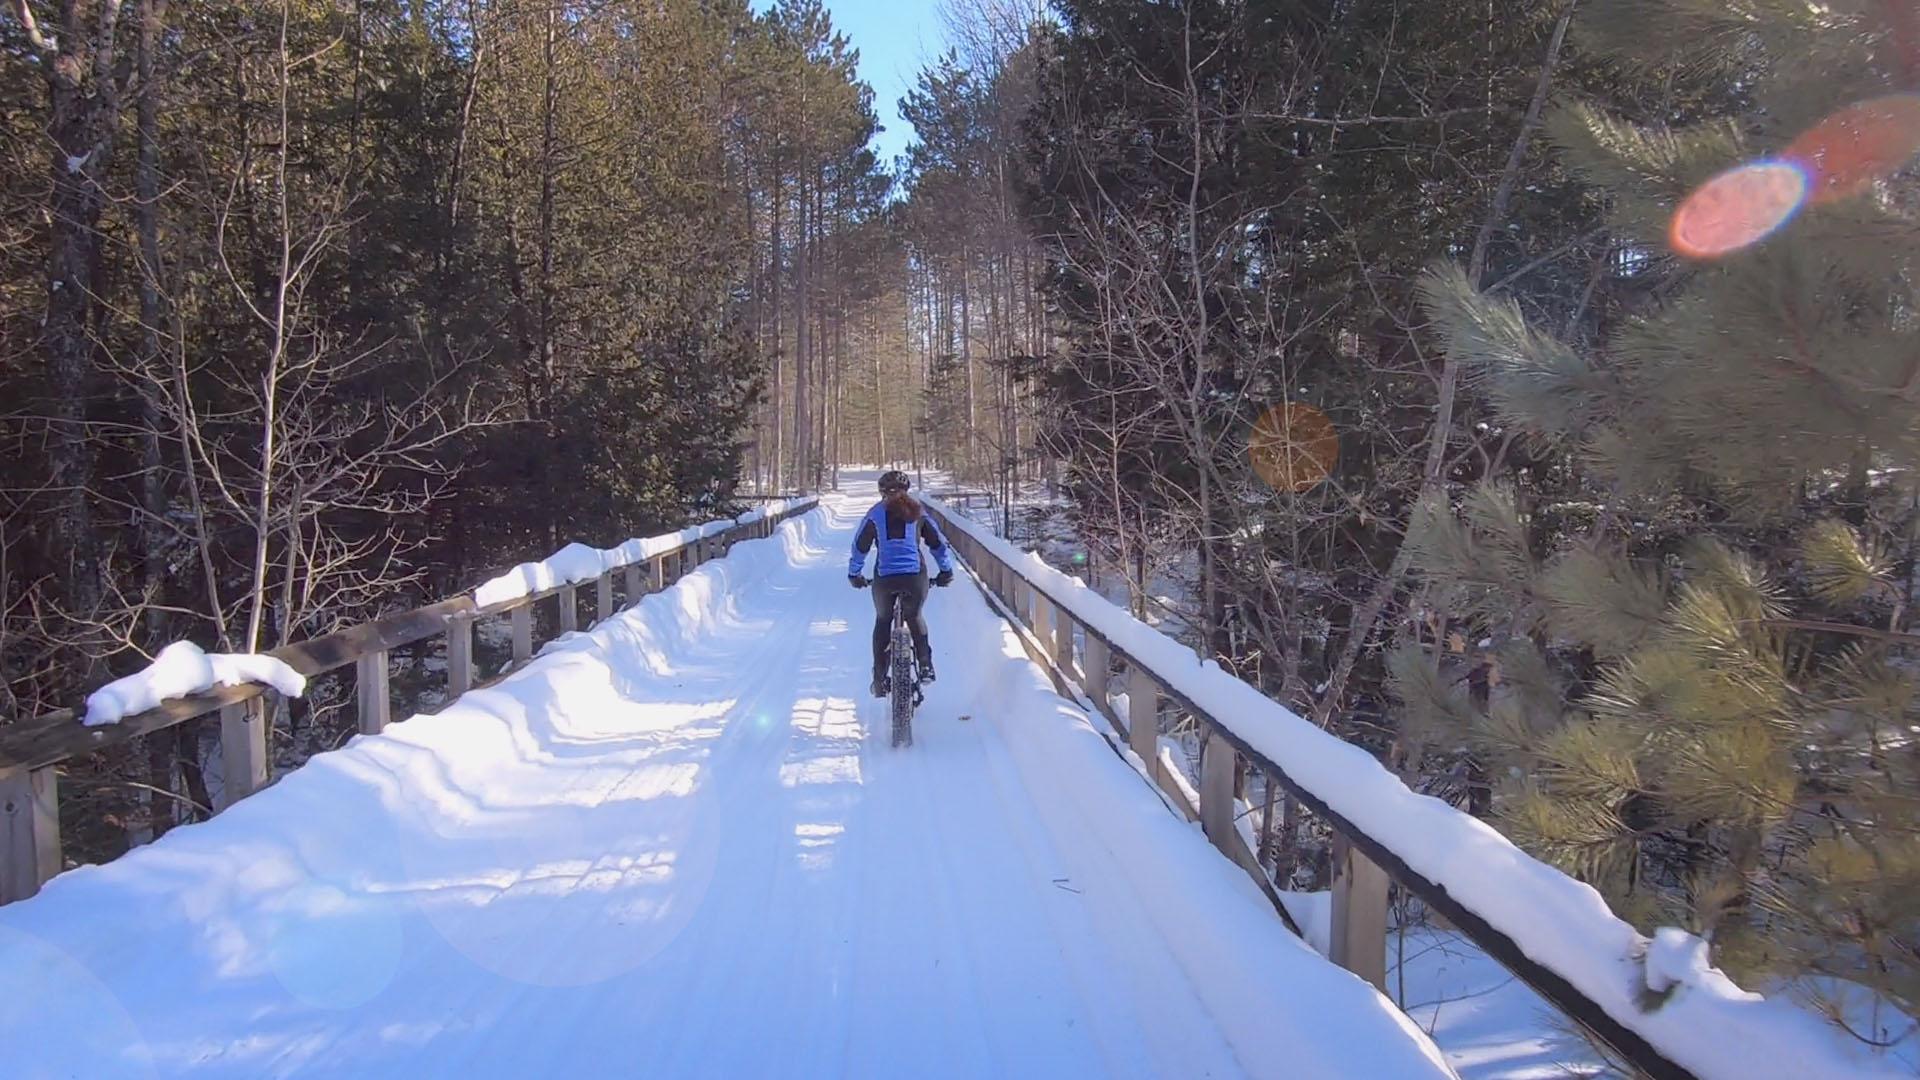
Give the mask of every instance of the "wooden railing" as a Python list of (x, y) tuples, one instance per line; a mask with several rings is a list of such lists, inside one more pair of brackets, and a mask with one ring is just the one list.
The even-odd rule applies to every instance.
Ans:
[(999, 504), (998, 497), (992, 491), (978, 490), (953, 490), (939, 492), (937, 496), (944, 505), (965, 510), (982, 509), (997, 509)]
[[(1030, 652), (1057, 671), (1057, 680), (1074, 685), (1108, 721), (1171, 801), (1200, 822), (1205, 837), (1247, 872), (1278, 906), (1277, 888), (1237, 827), (1235, 776), (1241, 768), (1257, 770), (1328, 824), (1334, 835), (1330, 959), (1384, 990), (1389, 884), (1396, 881), (1635, 1068), (1654, 1078), (1690, 1078), (1695, 1076), (1575, 987), (1566, 977), (1527, 955), (1515, 941), (1432, 880), (1413, 870), (1393, 849), (1359, 829), (1234, 730), (1231, 719), (1214, 716), (1183, 694), (1173, 682), (1069, 611), (1066, 605), (972, 534), (977, 525), (957, 523), (937, 498), (927, 504), (965, 563), (1022, 633)], [(1186, 779), (1159, 752), (1159, 718), (1163, 702), (1183, 711), (1204, 731), (1196, 800)], [(1126, 716), (1118, 715), (1109, 692), (1117, 673), (1125, 679)]]
[[(308, 678), (354, 665), (358, 731), (376, 734), (390, 723), (389, 659), (391, 651), (444, 635), (448, 702), (476, 685), (473, 627), (482, 619), (505, 616), (511, 623), (512, 669), (534, 656), (535, 605), (553, 598), (558, 604), (556, 627), (563, 633), (579, 629), (579, 589), (593, 587), (596, 623), (666, 587), (704, 562), (722, 556), (737, 540), (770, 537), (779, 524), (812, 508), (811, 499), (713, 533), (680, 541), (641, 560), (609, 567), (595, 580), (561, 585), (482, 607), (466, 594), (274, 650), (271, 654)], [(218, 711), (223, 785), (217, 811), (265, 787), (271, 780), (268, 735), (272, 689), (247, 683), (171, 700), (110, 725), (84, 726), (76, 709), (64, 709), (0, 728), (0, 904), (30, 897), (62, 868), (57, 771), (63, 763)], [(616, 576), (624, 592), (618, 608), (615, 601)]]

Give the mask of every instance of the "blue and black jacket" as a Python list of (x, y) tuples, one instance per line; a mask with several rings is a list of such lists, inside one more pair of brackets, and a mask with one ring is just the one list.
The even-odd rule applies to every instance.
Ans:
[(918, 520), (910, 520), (897, 512), (889, 512), (886, 501), (881, 501), (870, 510), (855, 536), (849, 564), (848, 577), (862, 575), (868, 553), (878, 543), (875, 577), (921, 574), (924, 568), (920, 547), (922, 538), (931, 551), (940, 570), (950, 572), (953, 568), (951, 548), (938, 526), (930, 517), (923, 514)]

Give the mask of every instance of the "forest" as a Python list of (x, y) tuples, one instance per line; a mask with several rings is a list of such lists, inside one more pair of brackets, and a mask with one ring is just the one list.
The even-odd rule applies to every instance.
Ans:
[[(1013, 505), (1046, 490), (1102, 588), (1301, 716), (1375, 752), (1416, 789), (1451, 801), (1597, 889), (1639, 927), (1683, 925), (1712, 941), (1714, 963), (1741, 981), (1846, 979), (1920, 1015), (1920, 784), (1913, 597), (1920, 566), (1920, 266), (1920, 13), (1892, 1), (1457, 0), (954, 0), (941, 12), (948, 42), (899, 105), (913, 138), (899, 161), (877, 157), (875, 95), (821, 0), (741, 1), (13, 0), (0, 46), (0, 721), (45, 713), (178, 639), (253, 653), (444, 595), (571, 540), (608, 545), (765, 494), (831, 488), (845, 463), (926, 467)], [(93, 789), (135, 843), (200, 812), (201, 735), (187, 725), (94, 767)], [(1269, 853), (1280, 881), (1323, 875), (1324, 846), (1282, 805)], [(296, 756), (338, 744), (346, 730), (305, 704), (283, 718)]]

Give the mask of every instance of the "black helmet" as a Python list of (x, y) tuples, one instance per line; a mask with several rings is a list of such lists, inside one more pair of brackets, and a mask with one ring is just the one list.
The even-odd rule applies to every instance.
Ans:
[(883, 494), (892, 491), (908, 491), (912, 486), (909, 478), (904, 472), (897, 470), (892, 470), (883, 473), (878, 479), (878, 488)]

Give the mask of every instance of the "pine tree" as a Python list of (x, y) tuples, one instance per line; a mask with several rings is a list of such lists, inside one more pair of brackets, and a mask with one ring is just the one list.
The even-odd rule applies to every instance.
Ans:
[[(1580, 103), (1563, 108), (1550, 125), (1567, 161), (1606, 194), (1623, 255), (1612, 268), (1620, 293), (1640, 298), (1598, 341), (1565, 341), (1450, 267), (1428, 274), (1421, 291), (1443, 347), (1460, 357), (1504, 424), (1530, 438), (1575, 495), (1550, 503), (1494, 483), (1420, 505), (1411, 535), (1436, 616), (1398, 648), (1389, 665), (1408, 729), (1442, 751), (1461, 745), (1496, 779), (1496, 818), (1520, 844), (1592, 883), (1641, 928), (1680, 923), (1710, 938), (1717, 964), (1742, 978), (1831, 976), (1875, 988), (1910, 1014), (1920, 1005), (1920, 760), (1913, 743), (1916, 635), (1911, 634), (1919, 449), (1913, 174), (1897, 170), (1920, 144), (1911, 98), (1894, 97), (1920, 70), (1903, 6), (1622, 0), (1583, 8), (1580, 42), (1620, 65), (1680, 65), (1670, 43), (1686, 42), (1686, 67), (1713, 66), (1745, 95), (1737, 117), (1639, 124)], [(1766, 235), (1792, 207), (1765, 199), (1785, 162), (1806, 186), (1804, 210)], [(1717, 219), (1720, 247), (1699, 243), (1703, 191), (1748, 199)]]
[[(71, 703), (93, 684), (92, 659), (123, 671), (176, 637), (225, 647), (274, 646), (470, 586), (483, 572), (578, 538), (603, 545), (705, 516), (732, 496), (754, 407), (803, 313), (811, 326), (809, 451), (830, 445), (841, 379), (845, 269), (885, 235), (886, 178), (864, 148), (874, 119), (852, 48), (809, 0), (756, 14), (746, 1), (537, 5), (520, 0), (220, 1), (194, 6), (28, 0), (0, 16), (0, 417), (0, 532), (0, 725)], [(192, 725), (141, 768), (101, 757), (90, 804), (133, 825), (71, 839), (70, 852), (97, 855), (146, 831), (126, 778), (209, 805)], [(339, 741), (331, 681), (292, 707), (280, 746), (291, 759)], [(793, 260), (804, 242), (819, 265), (803, 307)], [(785, 230), (764, 258), (770, 207)], [(86, 135), (98, 152), (68, 153)]]

